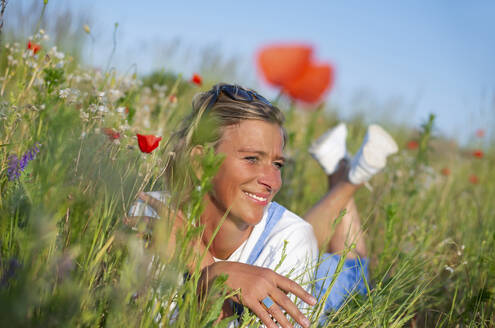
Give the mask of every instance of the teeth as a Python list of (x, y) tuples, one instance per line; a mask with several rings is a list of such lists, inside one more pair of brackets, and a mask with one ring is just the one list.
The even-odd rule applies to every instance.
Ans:
[(268, 199), (266, 198), (260, 197), (255, 195), (248, 192), (245, 192), (247, 195), (259, 201), (265, 201)]

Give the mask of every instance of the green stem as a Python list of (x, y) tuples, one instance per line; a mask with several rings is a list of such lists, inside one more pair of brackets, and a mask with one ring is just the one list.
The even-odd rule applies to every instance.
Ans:
[(48, 0), (43, 0), (43, 5), (41, 13), (39, 18), (37, 24), (35, 32), (36, 34), (39, 31), (42, 20), (43, 17), (48, 3)]
[(105, 71), (108, 72), (111, 62), (116, 50), (117, 41), (116, 38), (117, 36), (118, 22), (115, 22), (114, 28), (113, 39), (113, 46), (112, 51), (109, 58), (106, 69)]

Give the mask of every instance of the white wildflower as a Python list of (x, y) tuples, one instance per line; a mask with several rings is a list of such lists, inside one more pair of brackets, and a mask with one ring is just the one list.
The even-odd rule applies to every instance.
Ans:
[(117, 89), (112, 89), (108, 91), (108, 95), (109, 99), (111, 102), (115, 102), (123, 96), (123, 92)]
[(80, 83), (82, 79), (83, 78), (79, 75), (74, 75), (72, 76), (73, 80), (77, 83)]
[(445, 265), (445, 270), (450, 272), (452, 274), (454, 271), (455, 270), (451, 267), (447, 265)]
[(97, 109), (98, 109), (99, 112), (108, 112), (108, 108), (107, 107), (103, 105), (99, 105)]
[(89, 111), (93, 112), (93, 113), (97, 111), (97, 105), (95, 104), (90, 104), (88, 108)]
[(45, 82), (43, 78), (41, 77), (37, 77), (34, 82), (33, 85), (39, 87), (41, 87)]
[(36, 69), (38, 67), (38, 63), (34, 61), (28, 60), (27, 59), (26, 64), (27, 66), (31, 68)]
[(62, 99), (64, 99), (68, 98), (71, 92), (70, 88), (65, 88), (67, 89), (63, 89), (59, 90), (59, 97)]
[(9, 65), (10, 65), (14, 66), (18, 64), (18, 60), (14, 59), (15, 58), (11, 55), (8, 55), (7, 57)]
[(125, 113), (126, 107), (120, 106), (116, 108), (116, 111), (119, 113)]
[(119, 125), (119, 130), (124, 131), (126, 131), (130, 129), (130, 126), (126, 123), (122, 124), (120, 127)]
[(168, 88), (168, 86), (166, 85), (160, 85), (155, 83), (154, 85), (153, 83), (153, 87), (156, 91), (161, 92), (166, 92)]
[(56, 46), (53, 46), (50, 50), (50, 55), (51, 55), (59, 60), (64, 59), (65, 55), (63, 52), (60, 52), (58, 51)]

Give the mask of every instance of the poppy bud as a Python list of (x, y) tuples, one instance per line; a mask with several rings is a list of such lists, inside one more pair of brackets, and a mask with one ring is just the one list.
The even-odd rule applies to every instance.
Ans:
[(146, 135), (136, 134), (138, 139), (138, 144), (141, 151), (145, 153), (150, 153), (155, 149), (158, 147), (159, 143), (162, 139), (162, 137), (158, 137), (153, 135)]
[(473, 151), (472, 155), (477, 158), (483, 158), (484, 154), (483, 151), (478, 149), (478, 150)]
[(194, 73), (191, 79), (191, 82), (199, 86), (203, 85), (202, 84), (202, 77), (198, 74)]

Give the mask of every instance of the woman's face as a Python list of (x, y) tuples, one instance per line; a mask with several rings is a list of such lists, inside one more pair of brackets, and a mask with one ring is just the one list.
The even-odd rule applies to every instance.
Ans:
[(212, 203), (222, 215), (230, 207), (229, 219), (242, 226), (257, 224), (261, 220), (265, 206), (270, 202), (281, 187), (281, 168), (284, 164), (283, 151), (283, 133), (280, 125), (258, 120), (243, 120), (240, 124), (226, 127), (217, 147), (217, 153), (222, 154), (226, 157), (213, 181), (213, 189), (209, 197)]

